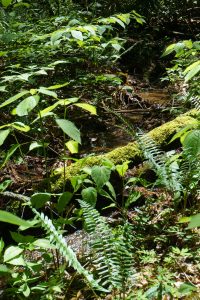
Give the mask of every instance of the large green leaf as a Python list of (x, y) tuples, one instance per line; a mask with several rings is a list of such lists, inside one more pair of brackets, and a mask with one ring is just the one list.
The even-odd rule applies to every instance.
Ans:
[(76, 38), (75, 39), (83, 41), (83, 36), (81, 31), (73, 30), (71, 30), (71, 33), (72, 37)]
[(57, 248), (48, 240), (50, 239), (37, 239), (37, 240), (33, 242), (33, 244), (36, 248), (37, 247), (45, 249), (53, 249)]
[(74, 105), (84, 109), (85, 110), (89, 112), (94, 115), (96, 115), (97, 114), (96, 109), (96, 107), (90, 104), (86, 103), (75, 103)]
[(66, 83), (54, 85), (52, 86), (46, 87), (46, 89), (51, 90), (59, 89), (68, 85), (69, 85), (69, 82), (66, 82)]
[(7, 262), (13, 259), (23, 252), (23, 249), (17, 246), (11, 246), (5, 250), (4, 257), (4, 262)]
[(6, 8), (11, 4), (13, 0), (1, 0), (2, 5)]
[(97, 199), (97, 190), (93, 187), (90, 187), (83, 189), (81, 193), (83, 200), (88, 203), (92, 206), (95, 207)]
[(35, 95), (28, 97), (19, 103), (17, 107), (12, 111), (12, 114), (17, 114), (19, 116), (23, 116), (28, 115), (30, 111), (31, 111), (36, 107), (38, 103), (40, 98), (39, 95)]
[(23, 91), (19, 93), (5, 101), (1, 104), (0, 103), (0, 108), (1, 108), (10, 104), (19, 99), (25, 95), (29, 93), (30, 92), (26, 90), (24, 91)]
[(56, 119), (56, 122), (58, 125), (64, 132), (66, 134), (71, 138), (81, 144), (80, 132), (76, 126), (71, 121), (63, 119)]
[(0, 147), (2, 145), (9, 134), (10, 133), (10, 129), (5, 129), (7, 130), (0, 130)]
[(70, 201), (72, 198), (73, 194), (69, 192), (64, 192), (59, 198), (56, 207), (59, 213), (63, 212), (67, 205)]
[(20, 255), (8, 261), (7, 263), (15, 266), (26, 266), (26, 262), (24, 260), (22, 255)]
[(98, 188), (102, 188), (109, 179), (110, 178), (111, 170), (104, 166), (94, 166), (92, 169), (91, 174), (92, 178), (96, 184)]
[(194, 63), (187, 67), (183, 73), (185, 76), (186, 74), (185, 79), (186, 82), (190, 80), (191, 79), (200, 72), (200, 60), (199, 60), (195, 62)]
[(49, 201), (51, 197), (51, 194), (47, 193), (38, 193), (34, 194), (31, 198), (31, 202), (34, 208), (35, 207), (37, 209), (42, 207), (46, 204), (45, 203)]
[(198, 215), (191, 216), (191, 218), (190, 222), (188, 226), (188, 229), (193, 229), (191, 228), (199, 227), (200, 225), (200, 214), (196, 214)]
[(0, 221), (3, 222), (9, 223), (12, 224), (19, 226), (28, 226), (30, 225), (29, 222), (22, 219), (16, 216), (11, 213), (6, 211), (0, 210)]
[(197, 130), (193, 130), (186, 135), (182, 141), (183, 147), (184, 149), (188, 149), (191, 155), (195, 156), (199, 154), (200, 154), (200, 130), (196, 129)]

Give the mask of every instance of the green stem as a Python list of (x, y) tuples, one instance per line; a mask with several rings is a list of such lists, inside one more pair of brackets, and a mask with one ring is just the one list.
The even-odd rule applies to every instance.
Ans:
[(20, 154), (23, 160), (24, 160), (24, 156), (25, 157), (23, 153), (21, 148), (21, 144), (20, 144), (14, 131), (13, 130), (13, 134), (17, 144), (19, 145), (19, 148)]
[[(66, 149), (66, 136), (64, 132), (63, 137), (63, 142), (64, 146), (63, 144), (64, 154), (64, 163), (63, 174), (64, 172), (63, 176), (64, 174), (63, 179), (63, 193), (65, 190), (66, 174), (66, 163), (65, 165), (66, 161), (65, 159)], [(66, 119), (67, 111), (67, 109), (65, 105), (64, 115), (64, 119)]]

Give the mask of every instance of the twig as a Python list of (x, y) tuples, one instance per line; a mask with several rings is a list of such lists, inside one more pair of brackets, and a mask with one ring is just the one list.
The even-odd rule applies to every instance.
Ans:
[(18, 194), (12, 192), (8, 192), (8, 191), (6, 192), (0, 192), (0, 196), (11, 198), (12, 198), (18, 201), (22, 202), (26, 202), (30, 201), (30, 197)]

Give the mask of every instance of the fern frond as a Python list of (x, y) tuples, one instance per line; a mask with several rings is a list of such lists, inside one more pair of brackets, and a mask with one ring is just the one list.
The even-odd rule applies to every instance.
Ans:
[(179, 170), (179, 166), (175, 159), (174, 161), (172, 157), (169, 153), (169, 157), (167, 157), (166, 153), (160, 150), (158, 146), (152, 138), (146, 134), (138, 133), (138, 142), (143, 152), (144, 156), (151, 164), (157, 175), (159, 179), (159, 183), (165, 186), (168, 190), (175, 191), (180, 191), (182, 187), (181, 186), (181, 178)]
[(94, 250), (94, 260), (93, 262), (96, 267), (97, 273), (100, 278), (100, 281), (103, 286), (107, 286), (121, 290), (123, 290), (125, 285), (127, 284), (128, 280), (133, 274), (132, 251), (132, 240), (126, 235), (128, 231), (131, 236), (130, 230), (127, 230), (128, 226), (126, 224), (126, 229), (122, 230), (116, 234), (114, 234), (112, 229), (106, 222), (104, 218), (100, 216), (99, 212), (94, 208), (84, 201), (78, 200), (83, 210), (83, 213), (86, 225), (88, 231), (91, 235), (91, 245)]
[(68, 264), (74, 268), (78, 273), (84, 276), (91, 286), (93, 288), (100, 291), (107, 292), (109, 291), (99, 285), (98, 281), (93, 278), (93, 275), (88, 272), (79, 262), (73, 250), (67, 245), (65, 240), (63, 236), (60, 234), (58, 232), (49, 218), (42, 213), (40, 214), (36, 209), (32, 208), (32, 210), (36, 216), (41, 222), (42, 227), (43, 227), (49, 236), (49, 238), (50, 242), (54, 244), (62, 256), (67, 260)]
[(191, 102), (198, 111), (200, 111), (200, 97), (198, 96), (194, 97), (191, 97), (190, 102), (191, 100)]
[(192, 155), (192, 154), (189, 148), (184, 150), (183, 151), (182, 155), (183, 161), (180, 167), (180, 171), (182, 178), (182, 183), (189, 192), (189, 190), (193, 191), (197, 189), (198, 189), (200, 178), (200, 155)]

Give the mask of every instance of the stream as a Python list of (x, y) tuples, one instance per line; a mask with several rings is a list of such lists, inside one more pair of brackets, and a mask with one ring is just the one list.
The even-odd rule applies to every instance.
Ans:
[(115, 148), (125, 145), (133, 139), (130, 133), (127, 133), (126, 124), (121, 121), (120, 118), (116, 117), (115, 113), (122, 116), (134, 130), (141, 128), (144, 130), (148, 131), (164, 123), (169, 120), (169, 109), (171, 105), (171, 98), (168, 91), (164, 89), (149, 89), (137, 93), (136, 101), (127, 105), (121, 104), (118, 108), (113, 110), (113, 113), (103, 112), (104, 116), (103, 118), (101, 114), (97, 117), (88, 117), (83, 120), (81, 116), (82, 126), (81, 130), (83, 143), (80, 149), (80, 156), (83, 157), (89, 154), (98, 154), (108, 152)]

